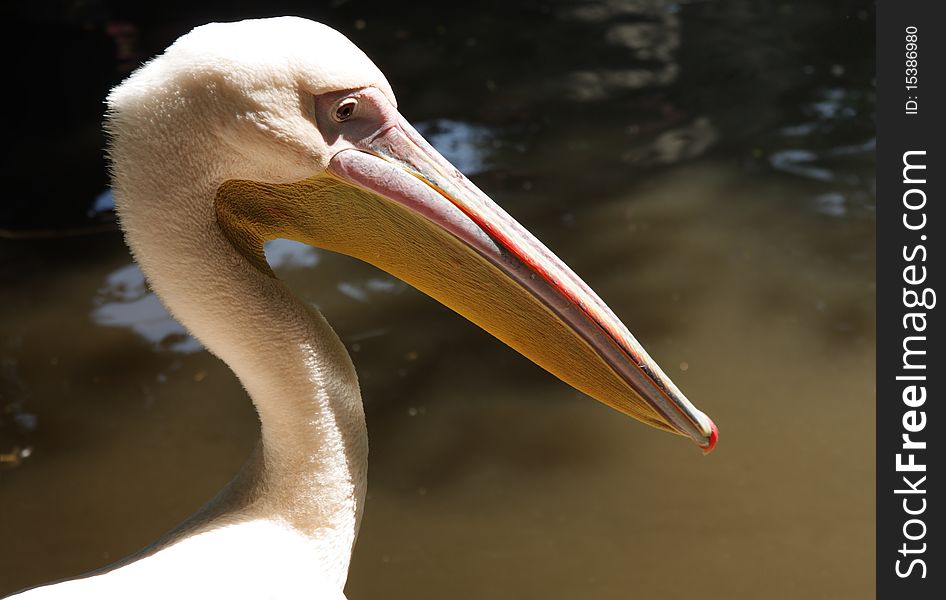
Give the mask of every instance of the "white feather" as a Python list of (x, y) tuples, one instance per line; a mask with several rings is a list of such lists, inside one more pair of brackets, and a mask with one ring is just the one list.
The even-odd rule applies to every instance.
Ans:
[(326, 26), (299, 18), (280, 18), (201, 26), (185, 36), (111, 92), (108, 101), (115, 200), (126, 239), (149, 282), (173, 315), (199, 340), (233, 369), (253, 400), (262, 422), (260, 449), (229, 487), (179, 528), (139, 554), (96, 574), (20, 593), (16, 599), (61, 598), (341, 598), (366, 490), (367, 434), (356, 374), (346, 350), (325, 320), (296, 300), (283, 284), (252, 267), (225, 238), (215, 219), (213, 197), (221, 182), (235, 178), (287, 183), (320, 173), (331, 159), (312, 119), (305, 118), (306, 94), (368, 86), (378, 87), (394, 102), (390, 86), (375, 65), (345, 37)]

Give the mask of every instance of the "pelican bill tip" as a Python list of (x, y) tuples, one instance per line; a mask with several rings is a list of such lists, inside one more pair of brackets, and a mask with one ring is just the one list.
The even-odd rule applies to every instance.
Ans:
[(715, 423), (710, 419), (708, 419), (710, 425), (711, 433), (709, 437), (708, 442), (705, 446), (701, 446), (702, 451), (704, 455), (706, 455), (713, 451), (717, 443), (719, 435), (718, 429)]

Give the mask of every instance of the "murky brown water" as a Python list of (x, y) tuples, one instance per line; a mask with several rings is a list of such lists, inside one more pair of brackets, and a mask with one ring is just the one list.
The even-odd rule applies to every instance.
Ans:
[[(302, 298), (318, 305), (348, 344), (362, 380), (371, 440), (369, 499), (348, 585), (349, 598), (865, 598), (874, 592), (874, 369), (872, 49), (856, 36), (872, 29), (872, 13), (848, 3), (753, 8), (753, 3), (690, 4), (577, 2), (532, 12), (532, 37), (515, 43), (499, 34), (516, 23), (462, 14), (440, 26), (456, 35), (408, 30), (405, 16), (346, 30), (392, 76), (402, 109), (453, 160), (581, 274), (624, 320), (683, 390), (722, 429), (718, 450), (706, 458), (688, 441), (638, 424), (573, 391), (470, 324), (399, 282), (351, 259), (281, 242), (268, 248), (269, 259)], [(0, 593), (99, 567), (146, 544), (197, 508), (235, 473), (257, 438), (256, 416), (228, 368), (202, 351), (168, 316), (145, 287), (117, 233), (57, 239), (0, 240), (0, 450), (7, 461), (0, 473)], [(543, 51), (561, 31), (588, 47), (587, 54)], [(823, 32), (849, 31), (846, 46)], [(801, 50), (785, 43), (807, 34)]]

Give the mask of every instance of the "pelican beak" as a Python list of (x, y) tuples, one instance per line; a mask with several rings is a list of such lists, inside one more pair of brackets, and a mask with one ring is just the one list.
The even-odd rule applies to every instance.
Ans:
[[(656, 427), (690, 437), (707, 453), (714, 448), (719, 433), (711, 419), (694, 407), (592, 289), (527, 230), (503, 210), (434, 149), (402, 116), (397, 123), (365, 142), (361, 148), (344, 150), (334, 156), (328, 172), (415, 214), (459, 243), (459, 256), (429, 258), (436, 253), (429, 245), (422, 248), (428, 259), (426, 271), (432, 267), (441, 272), (418, 276), (395, 273), (469, 318), (563, 380), (605, 404)], [(471, 253), (482, 262), (476, 279), (456, 275), (456, 269), (471, 267)], [(447, 289), (428, 280), (434, 277), (453, 281)]]
[(356, 144), (336, 151), (324, 173), (293, 183), (276, 184), (231, 180), (219, 187), (215, 203), (219, 225), (232, 242), (259, 270), (272, 274), (263, 254), (263, 242), (281, 236), (359, 258), (397, 277), (456, 311), (568, 384), (616, 410), (658, 428), (692, 438), (707, 453), (715, 446), (718, 434), (713, 422), (689, 402), (614, 314), (576, 274), (428, 144), (416, 130), (392, 109), (390, 124)]

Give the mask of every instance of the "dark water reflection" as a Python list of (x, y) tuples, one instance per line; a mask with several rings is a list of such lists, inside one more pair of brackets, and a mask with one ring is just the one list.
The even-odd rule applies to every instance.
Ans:
[[(347, 591), (350, 597), (574, 598), (868, 598), (873, 592), (873, 10), (869, 2), (751, 2), (565, 1), (512, 7), (501, 3), (414, 12), (362, 3), (335, 3), (333, 9), (280, 3), (266, 12), (305, 13), (341, 28), (389, 74), (403, 111), (434, 144), (586, 278), (722, 431), (718, 451), (705, 459), (686, 442), (628, 420), (582, 397), (488, 336), (390, 276), (341, 256), (277, 240), (266, 248), (276, 272), (306, 301), (320, 307), (346, 342), (361, 376), (372, 446), (369, 501)], [(228, 369), (201, 349), (163, 310), (130, 259), (118, 233), (68, 238), (0, 239), (0, 594), (104, 564), (140, 547), (197, 508), (235, 473), (258, 435), (254, 412)], [(142, 8), (111, 9), (138, 29), (117, 31), (146, 55), (198, 21), (265, 14), (245, 1), (171, 20)], [(79, 187), (78, 213), (96, 224), (108, 207), (100, 173)], [(2, 226), (49, 224), (40, 213), (22, 216), (22, 206), (54, 207), (59, 196), (20, 205)]]

